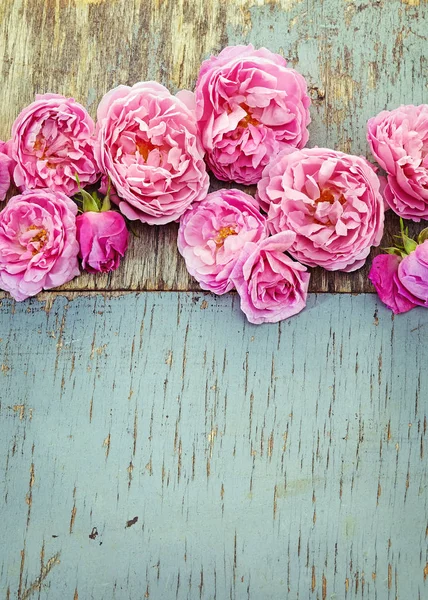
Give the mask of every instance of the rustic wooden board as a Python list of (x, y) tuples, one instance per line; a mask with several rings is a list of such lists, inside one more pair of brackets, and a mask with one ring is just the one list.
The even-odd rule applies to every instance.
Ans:
[(0, 599), (49, 600), (203, 599), (296, 600), (423, 600), (428, 597), (426, 432), (428, 383), (427, 312), (420, 308), (395, 319), (370, 295), (311, 295), (307, 309), (296, 318), (277, 325), (249, 326), (239, 311), (236, 294), (218, 298), (188, 293), (144, 293), (116, 295), (45, 294), (43, 302), (14, 303), (4, 299), (0, 306), (0, 489), (1, 501)]
[[(201, 61), (227, 44), (248, 42), (280, 52), (307, 78), (313, 101), (310, 145), (327, 146), (366, 156), (365, 125), (367, 118), (382, 109), (402, 104), (426, 102), (428, 97), (427, 40), (428, 5), (426, 0), (21, 0), (3, 0), (0, 4), (0, 49), (2, 81), (0, 88), (0, 138), (6, 139), (17, 113), (39, 93), (53, 91), (73, 96), (85, 104), (94, 116), (98, 101), (107, 90), (121, 83), (132, 84), (139, 80), (156, 79), (174, 90), (193, 87)], [(67, 290), (191, 290), (199, 287), (188, 275), (176, 249), (176, 224), (161, 228), (138, 226), (139, 237), (133, 239), (124, 265), (114, 274), (99, 276), (85, 275), (66, 285)], [(372, 291), (367, 279), (367, 268), (356, 274), (330, 274), (317, 269), (312, 279), (311, 290), (349, 292)], [(397, 231), (397, 219), (390, 218), (387, 232)]]

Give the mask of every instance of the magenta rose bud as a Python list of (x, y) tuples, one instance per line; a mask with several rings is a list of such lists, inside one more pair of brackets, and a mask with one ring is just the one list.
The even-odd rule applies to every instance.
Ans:
[(0, 141), (0, 201), (4, 200), (11, 184), (14, 162), (11, 158), (8, 153), (8, 144), (4, 142)]
[(129, 220), (138, 220), (151, 224), (165, 224), (178, 219), (194, 202), (203, 199), (208, 192), (209, 180), (203, 157), (203, 150), (198, 138), (193, 94), (185, 90), (174, 96), (163, 86), (155, 82), (140, 82), (131, 87), (120, 86), (106, 93), (98, 108), (96, 155), (99, 166), (104, 175), (108, 175), (119, 198), (119, 209)]
[(223, 294), (233, 289), (233, 283), (230, 279), (230, 275), (242, 249), (247, 242), (257, 242), (267, 237), (266, 220), (261, 214), (257, 203), (253, 197), (237, 189), (222, 189), (208, 195), (206, 199), (196, 204), (181, 217), (178, 235), (178, 248), (185, 260), (187, 269), (192, 276), (198, 281), (203, 289), (212, 291), (217, 294)]
[(77, 192), (76, 173), (83, 185), (94, 183), (98, 179), (99, 174), (94, 155), (94, 123), (84, 107), (71, 98), (55, 94), (36, 95), (36, 101), (25, 108), (19, 115), (12, 126), (11, 155), (16, 162), (14, 173), (15, 184), (22, 190), (46, 188), (72, 196)]
[(403, 259), (399, 265), (398, 270), (398, 278), (403, 288), (403, 294), (407, 297), (409, 301), (414, 303), (419, 306), (428, 307), (428, 240), (417, 246), (416, 249)]
[(373, 154), (380, 165), (387, 173), (387, 184), (385, 188), (385, 197), (386, 201), (393, 211), (403, 218), (418, 221), (422, 219), (428, 219), (428, 104), (417, 106), (403, 106), (391, 111), (383, 111), (368, 121), (367, 128), (367, 138)]
[(212, 57), (202, 63), (196, 86), (197, 119), (208, 165), (216, 177), (221, 180), (253, 185), (258, 182), (264, 168), (271, 158), (286, 147), (301, 148), (307, 143), (309, 135), (307, 128), (310, 121), (309, 110), (310, 101), (305, 80), (298, 72), (286, 66), (286, 59), (263, 48), (257, 50), (251, 45), (245, 46), (226, 47), (217, 57)]
[(21, 301), (40, 292), (40, 291), (57, 287), (69, 281), (79, 274), (78, 259), (79, 246), (76, 237), (76, 220), (77, 206), (72, 200), (60, 192), (55, 192), (46, 189), (30, 191), (11, 198), (6, 206), (0, 213), (0, 288), (10, 293), (17, 301)]
[(384, 206), (380, 191), (379, 180), (370, 164), (363, 158), (321, 148), (314, 148), (291, 152), (286, 149), (266, 167), (258, 187), (257, 196), (261, 206), (268, 214), (268, 227), (272, 234), (291, 230), (296, 236), (288, 252), (300, 262), (310, 266), (320, 266), (328, 270), (354, 271), (363, 265), (372, 247), (379, 245), (383, 233), (384, 217)]
[(233, 270), (231, 276), (241, 300), (241, 308), (250, 322), (256, 324), (277, 322), (301, 312), (306, 305), (306, 301), (310, 275), (304, 266), (282, 253), (287, 251), (295, 238), (295, 234), (291, 232), (283, 232), (256, 243), (250, 242), (246, 244)]
[(374, 286), (381, 301), (391, 310), (396, 314), (407, 312), (417, 305), (407, 297), (408, 293), (403, 286), (398, 275), (399, 266), (403, 260), (401, 257), (393, 254), (380, 254), (373, 259), (372, 265), (368, 277)]
[(123, 217), (120, 213), (109, 210), (104, 212), (85, 212), (79, 215), (76, 220), (77, 230), (77, 237), (80, 247), (80, 251), (79, 256), (82, 261), (82, 266), (86, 271), (94, 273), (99, 272), (109, 272), (119, 268), (120, 260), (124, 255), (127, 249), (128, 241), (128, 231)]

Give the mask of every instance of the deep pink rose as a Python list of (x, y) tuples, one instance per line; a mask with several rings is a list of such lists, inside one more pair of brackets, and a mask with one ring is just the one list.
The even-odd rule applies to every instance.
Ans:
[(428, 307), (428, 240), (415, 247), (417, 248), (402, 260), (398, 268), (398, 277), (403, 288), (403, 294), (412, 302), (420, 306)]
[(403, 106), (391, 111), (383, 111), (368, 121), (367, 138), (373, 154), (380, 165), (388, 174), (388, 181), (385, 191), (385, 198), (390, 207), (401, 217), (415, 221), (422, 219), (428, 219), (428, 104), (417, 106)]
[(11, 158), (8, 153), (8, 144), (4, 142), (0, 141), (0, 201), (4, 200), (11, 184), (14, 162)]
[(14, 173), (15, 183), (21, 190), (47, 188), (71, 196), (78, 192), (76, 178), (77, 173), (82, 186), (95, 182), (99, 176), (98, 170), (94, 157), (94, 123), (84, 107), (72, 99), (56, 94), (36, 95), (36, 101), (29, 105), (19, 114), (12, 127), (11, 156), (16, 162)]
[(79, 255), (82, 260), (82, 266), (86, 271), (94, 273), (99, 272), (109, 272), (118, 268), (121, 257), (123, 257), (126, 251), (128, 243), (128, 232), (124, 218), (120, 213), (110, 210), (103, 212), (85, 212), (79, 215), (76, 220), (77, 230), (77, 237), (80, 247), (80, 251)]
[(21, 301), (40, 292), (41, 290), (55, 288), (72, 279), (79, 274), (78, 259), (79, 246), (76, 237), (76, 220), (77, 206), (72, 200), (60, 192), (54, 192), (46, 189), (30, 191), (12, 198), (0, 213), (0, 288), (9, 292), (17, 301)]
[(163, 86), (155, 82), (141, 82), (132, 87), (120, 86), (107, 93), (101, 101), (98, 111), (96, 154), (100, 169), (109, 177), (120, 199), (119, 208), (127, 218), (153, 224), (163, 224), (176, 220), (188, 209), (192, 202), (202, 200), (206, 195), (210, 184), (203, 158), (203, 151), (197, 136), (197, 127), (194, 109), (194, 96), (191, 92), (183, 91), (174, 96)]
[(291, 255), (306, 265), (323, 267), (328, 270), (352, 271), (362, 267), (372, 247), (379, 245), (383, 233), (384, 215), (384, 205), (379, 190), (379, 181), (371, 165), (363, 158), (321, 148), (312, 148), (294, 152), (284, 151), (266, 167), (258, 187), (258, 198), (262, 208), (268, 212), (268, 226), (271, 232), (292, 231), (297, 234), (289, 250)]
[(417, 305), (408, 298), (408, 293), (403, 286), (398, 275), (399, 267), (403, 259), (397, 255), (387, 254), (380, 254), (373, 259), (372, 265), (368, 276), (375, 288), (381, 301), (396, 314), (407, 312)]
[(196, 204), (188, 211), (181, 218), (178, 236), (178, 248), (185, 260), (187, 269), (191, 275), (197, 279), (203, 289), (212, 291), (218, 294), (223, 294), (233, 289), (233, 283), (230, 279), (230, 275), (242, 249), (247, 242), (257, 242), (267, 237), (266, 220), (261, 214), (257, 203), (253, 197), (239, 190), (233, 189), (222, 189), (208, 195), (205, 200)]
[(280, 233), (256, 243), (250, 242), (246, 244), (234, 268), (231, 276), (241, 300), (241, 308), (250, 322), (256, 324), (277, 322), (297, 314), (305, 307), (310, 276), (305, 267), (282, 253), (288, 250), (295, 238), (295, 234), (289, 231)]
[(305, 79), (296, 71), (287, 67), (286, 59), (263, 48), (257, 50), (251, 45), (245, 46), (226, 47), (217, 57), (212, 57), (202, 63), (196, 86), (197, 119), (208, 164), (215, 176), (221, 180), (249, 184), (257, 183), (262, 175), (262, 170), (273, 156), (286, 147), (303, 148), (309, 137), (307, 129), (310, 119), (308, 108), (310, 104)]

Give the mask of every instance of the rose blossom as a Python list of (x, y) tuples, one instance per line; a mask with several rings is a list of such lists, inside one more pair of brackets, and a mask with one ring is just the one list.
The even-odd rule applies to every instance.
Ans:
[(428, 104), (417, 106), (403, 106), (391, 111), (383, 111), (368, 121), (367, 130), (367, 138), (373, 154), (380, 165), (388, 174), (388, 182), (385, 189), (385, 198), (389, 206), (401, 217), (415, 221), (422, 219), (428, 219)]
[(218, 294), (223, 294), (231, 290), (233, 286), (230, 276), (232, 270), (244, 245), (248, 242), (256, 242), (265, 238), (267, 234), (265, 217), (261, 215), (258, 205), (253, 197), (237, 189), (222, 189), (208, 195), (205, 200), (196, 204), (182, 216), (178, 236), (178, 248), (185, 260), (187, 269), (191, 275), (197, 279), (203, 289), (212, 291)]
[(384, 213), (383, 201), (379, 191), (379, 181), (371, 165), (363, 158), (323, 148), (314, 148), (291, 152), (286, 149), (266, 167), (258, 187), (258, 199), (263, 209), (268, 212), (268, 227), (272, 233), (291, 230), (297, 234), (288, 252), (299, 261), (310, 266), (321, 266), (328, 270), (352, 271), (361, 267), (370, 251), (370, 247), (379, 245), (383, 233)]
[(308, 108), (310, 104), (305, 79), (296, 71), (287, 67), (286, 59), (263, 48), (257, 50), (251, 45), (245, 46), (226, 47), (217, 57), (213, 56), (202, 63), (196, 86), (197, 117), (203, 145), (207, 153), (207, 162), (214, 175), (221, 180), (252, 184), (259, 182), (263, 169), (272, 157), (285, 147), (303, 148), (309, 137), (307, 129), (310, 119)]
[(0, 201), (4, 200), (11, 183), (14, 162), (8, 154), (8, 144), (4, 142), (0, 141)]
[(306, 267), (286, 256), (283, 252), (287, 251), (296, 237), (292, 231), (280, 233), (256, 243), (250, 242), (246, 244), (234, 268), (231, 276), (241, 300), (241, 308), (250, 322), (256, 324), (277, 322), (299, 313), (305, 307), (310, 274), (306, 272)]
[(403, 287), (403, 293), (408, 299), (418, 305), (428, 307), (428, 240), (417, 246), (416, 249), (403, 259), (398, 268), (398, 277)]
[(109, 272), (118, 268), (121, 257), (123, 257), (126, 251), (128, 243), (128, 231), (123, 217), (120, 213), (109, 210), (104, 212), (85, 212), (79, 215), (76, 220), (77, 230), (77, 237), (80, 247), (79, 255), (82, 260), (82, 268), (89, 272)]
[(375, 288), (381, 301), (396, 314), (407, 312), (417, 305), (408, 298), (408, 293), (403, 286), (398, 274), (400, 265), (403, 260), (401, 257), (393, 254), (380, 254), (373, 259), (372, 265), (368, 276)]
[(77, 258), (79, 247), (76, 237), (76, 221), (77, 206), (72, 200), (60, 192), (54, 192), (46, 189), (30, 191), (12, 198), (0, 213), (0, 288), (9, 292), (18, 302), (35, 295), (43, 289), (51, 289), (69, 281), (79, 274), (78, 262)]
[(11, 155), (16, 162), (14, 177), (16, 185), (22, 190), (40, 188), (47, 188), (71, 196), (77, 192), (76, 173), (83, 186), (95, 182), (99, 176), (93, 152), (94, 141), (93, 137), (95, 125), (85, 108), (73, 99), (56, 94), (36, 95), (36, 100), (21, 112), (12, 126)]
[(194, 109), (194, 95), (186, 90), (174, 96), (163, 86), (155, 82), (141, 82), (132, 87), (120, 86), (107, 93), (101, 101), (97, 112), (98, 116), (96, 154), (100, 169), (109, 177), (120, 199), (119, 208), (125, 216), (132, 220), (138, 219), (149, 224), (164, 224), (178, 219), (189, 207), (192, 202), (202, 200), (208, 192), (209, 180), (203, 158), (203, 151), (197, 136), (197, 127)]

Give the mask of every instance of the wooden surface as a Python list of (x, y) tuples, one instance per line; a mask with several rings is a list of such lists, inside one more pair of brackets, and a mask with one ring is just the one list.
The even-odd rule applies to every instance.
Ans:
[[(0, 53), (2, 68), (0, 138), (7, 139), (13, 121), (21, 109), (33, 100), (34, 94), (52, 91), (73, 96), (87, 106), (94, 117), (98, 102), (104, 93), (118, 84), (132, 84), (139, 80), (156, 79), (174, 91), (183, 88), (193, 88), (201, 61), (228, 44), (251, 42), (281, 53), (307, 78), (313, 103), (310, 145), (328, 146), (348, 152), (366, 155), (365, 124), (368, 118), (386, 107), (392, 108), (402, 103), (423, 103), (428, 98), (427, 39), (428, 3), (424, 0), (1, 0), (0, 5)], [(133, 239), (124, 265), (115, 274), (99, 276), (85, 275), (64, 286), (68, 290), (195, 290), (199, 287), (189, 276), (176, 249), (177, 225), (161, 227), (138, 226), (139, 237)], [(355, 274), (333, 274), (315, 269), (310, 290), (345, 292), (371, 291), (366, 268)], [(387, 238), (399, 228), (392, 214), (388, 220)]]
[(0, 600), (120, 600), (225, 599), (268, 600), (425, 600), (428, 596), (427, 515), (427, 348), (428, 312), (420, 308), (395, 319), (370, 295), (311, 295), (307, 310), (285, 323), (258, 327), (247, 324), (238, 308), (235, 294), (217, 298), (187, 293), (145, 293), (116, 296), (45, 296), (46, 302), (16, 304), (6, 299), (0, 306), (0, 476), (1, 511)]

